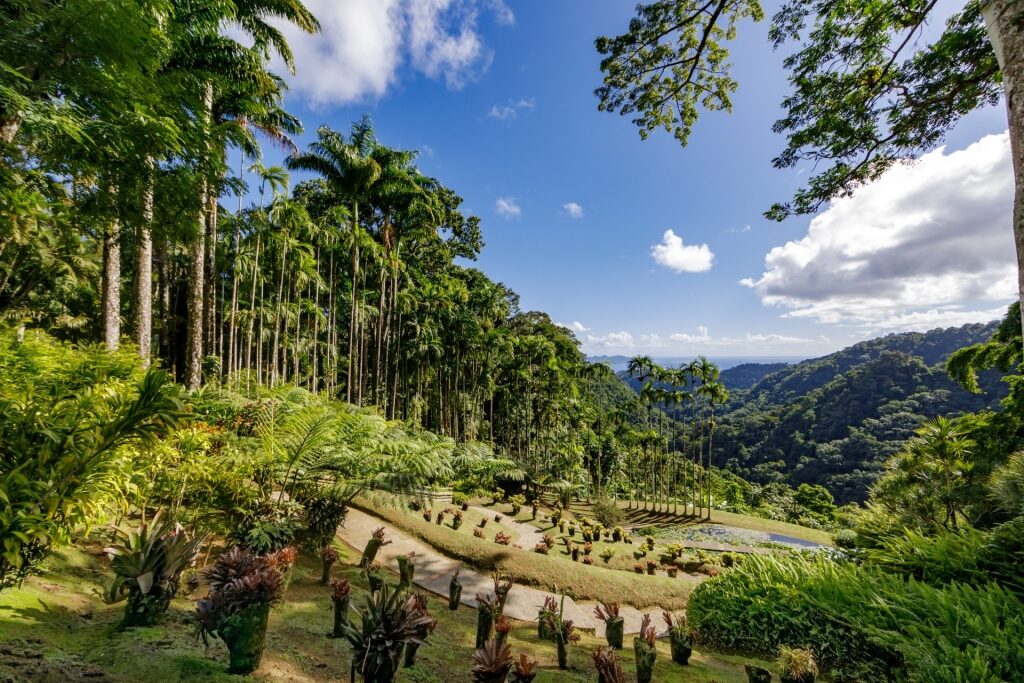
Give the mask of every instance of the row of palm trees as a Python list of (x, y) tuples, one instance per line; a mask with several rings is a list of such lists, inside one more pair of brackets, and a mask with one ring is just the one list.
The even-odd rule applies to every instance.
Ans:
[[(638, 396), (647, 409), (648, 433), (644, 435), (645, 469), (650, 478), (641, 484), (645, 509), (649, 498), (654, 508), (678, 510), (678, 503), (683, 502), (684, 514), (709, 517), (712, 504), (712, 459), (715, 424), (715, 408), (728, 401), (728, 391), (720, 380), (720, 368), (703, 356), (675, 368), (665, 368), (654, 362), (649, 356), (641, 355), (630, 359), (626, 372), (642, 384)], [(653, 420), (655, 409), (668, 419)]]

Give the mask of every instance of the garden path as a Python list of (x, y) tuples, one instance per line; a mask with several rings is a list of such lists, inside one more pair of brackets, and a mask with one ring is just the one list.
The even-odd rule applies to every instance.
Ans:
[[(460, 563), (443, 555), (428, 545), (388, 525), (382, 520), (357, 509), (349, 508), (344, 527), (339, 528), (338, 537), (360, 553), (374, 530), (385, 525), (390, 543), (380, 548), (375, 561), (397, 571), (397, 557), (414, 553), (416, 569), (413, 583), (443, 597), (446, 606), (450, 579)], [(505, 615), (523, 621), (534, 621), (546, 596), (560, 597), (553, 593), (536, 588), (514, 584), (508, 596), (505, 606)], [(462, 566), (459, 576), (463, 586), (462, 603), (475, 608), (477, 603), (474, 596), (478, 593), (493, 593), (493, 581), (491, 577), (468, 567)], [(577, 628), (593, 629), (598, 636), (604, 635), (604, 623), (594, 616), (594, 603), (577, 602), (566, 596), (565, 601), (566, 618), (572, 619)], [(625, 633), (638, 633), (644, 612), (624, 605), (621, 609)], [(646, 611), (658, 627), (662, 624), (660, 608)], [(502, 523), (512, 523), (506, 518)], [(521, 535), (526, 532), (517, 528)], [(530, 527), (532, 534), (537, 529)]]

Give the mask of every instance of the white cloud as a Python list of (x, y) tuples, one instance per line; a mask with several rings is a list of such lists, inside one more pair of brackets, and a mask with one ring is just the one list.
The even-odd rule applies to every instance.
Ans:
[(620, 354), (655, 353), (668, 357), (676, 355), (682, 356), (701, 353), (711, 353), (727, 355), (813, 355), (834, 351), (831, 339), (823, 334), (813, 338), (770, 333), (746, 333), (742, 336), (711, 337), (707, 326), (697, 326), (695, 335), (685, 332), (673, 333), (666, 338), (656, 334), (636, 334), (625, 331), (612, 332), (604, 335), (587, 334), (582, 340), (583, 349), (589, 353), (616, 353)]
[(479, 31), (479, 6), (483, 6), (497, 23), (507, 25), (514, 22), (514, 16), (501, 0), (306, 0), (305, 4), (321, 23), (322, 31), (313, 37), (288, 24), (278, 24), (294, 52), (297, 74), (288, 78), (292, 91), (304, 96), (314, 105), (342, 105), (381, 97), (398, 81), (400, 68), (406, 66), (431, 78), (443, 79), (449, 88), (457, 89), (477, 77), (489, 67), (494, 53), (484, 43)]
[(584, 214), (583, 207), (579, 204), (575, 202), (570, 202), (563, 204), (563, 209), (570, 218), (577, 219), (582, 218)]
[(765, 271), (758, 279), (748, 278), (740, 282), (754, 290), (765, 304), (786, 308), (785, 317), (812, 319), (824, 323), (856, 325), (867, 331), (910, 330), (988, 320), (999, 317), (1016, 290), (1016, 267), (1011, 225), (1013, 178), (1007, 134), (986, 136), (965, 149), (947, 154), (943, 148), (922, 156), (916, 163), (896, 166), (874, 182), (859, 188), (852, 197), (836, 199), (824, 213), (812, 219), (806, 237), (773, 249), (765, 256)]
[(532, 98), (528, 99), (523, 99), (516, 101), (510, 100), (506, 105), (493, 105), (488, 114), (489, 117), (502, 121), (509, 122), (516, 118), (520, 110), (528, 109), (532, 110), (535, 106), (535, 101)]
[(681, 237), (677, 236), (672, 229), (665, 231), (662, 242), (651, 247), (651, 255), (656, 262), (678, 272), (704, 272), (710, 270), (713, 263), (714, 255), (707, 244), (695, 245), (685, 245)]
[(579, 333), (589, 332), (591, 328), (587, 327), (578, 321), (574, 321), (568, 324), (555, 322), (555, 324), (561, 327), (564, 327), (573, 331)]
[(515, 198), (511, 197), (501, 197), (496, 200), (495, 208), (499, 215), (501, 215), (507, 218), (519, 217), (521, 214), (521, 208)]

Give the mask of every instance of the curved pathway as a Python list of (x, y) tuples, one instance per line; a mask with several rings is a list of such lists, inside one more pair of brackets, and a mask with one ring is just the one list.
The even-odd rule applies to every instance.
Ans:
[[(474, 596), (478, 593), (493, 593), (493, 581), (491, 577), (444, 556), (428, 545), (387, 524), (382, 520), (357, 509), (349, 508), (344, 527), (339, 528), (338, 537), (358, 552), (362, 552), (373, 531), (381, 526), (387, 529), (386, 538), (390, 543), (380, 548), (375, 561), (397, 571), (397, 557), (414, 554), (416, 567), (414, 584), (441, 596), (447, 601), (449, 583), (455, 570), (461, 566), (460, 582), (463, 586), (462, 603), (475, 608), (477, 603)], [(559, 601), (559, 595), (531, 587), (514, 584), (505, 603), (505, 613), (508, 617), (523, 621), (535, 621), (546, 596), (551, 596)], [(604, 623), (594, 616), (594, 603), (578, 603), (568, 596), (565, 599), (566, 618), (572, 619), (577, 628), (593, 629), (598, 636), (604, 635)], [(622, 606), (621, 614), (624, 618), (624, 633), (638, 633), (643, 613), (630, 606)], [(538, 539), (542, 536), (532, 525), (514, 521), (522, 539), (526, 533), (537, 533)], [(646, 612), (659, 627), (662, 623), (661, 610), (653, 609)], [(506, 518), (503, 523), (514, 523)], [(520, 529), (519, 524), (530, 529)]]

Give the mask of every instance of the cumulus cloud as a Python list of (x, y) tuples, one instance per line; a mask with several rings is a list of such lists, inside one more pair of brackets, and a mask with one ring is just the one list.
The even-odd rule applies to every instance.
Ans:
[(577, 219), (582, 218), (584, 214), (582, 206), (575, 202), (570, 202), (563, 204), (563, 210), (570, 218)]
[(521, 208), (515, 198), (511, 197), (501, 197), (496, 200), (495, 208), (498, 214), (506, 218), (513, 218), (521, 216)]
[(564, 323), (560, 323), (556, 322), (555, 324), (561, 327), (564, 327), (578, 333), (590, 332), (590, 328), (585, 326), (580, 321), (574, 321), (568, 324)]
[(516, 101), (510, 100), (506, 105), (493, 105), (489, 111), (488, 116), (495, 119), (506, 122), (511, 121), (517, 117), (520, 110), (528, 109), (532, 110), (536, 104), (532, 98), (530, 99), (523, 99)]
[(764, 304), (787, 308), (785, 316), (835, 324), (853, 324), (867, 331), (923, 329), (999, 318), (1003, 309), (996, 304), (1008, 302), (1016, 291), (1016, 266), (1011, 224), (1013, 181), (1008, 134), (986, 136), (963, 150), (948, 153), (942, 148), (921, 157), (916, 163), (896, 166), (874, 182), (859, 188), (852, 197), (836, 199), (824, 213), (812, 219), (806, 237), (772, 249), (765, 257), (765, 271), (759, 278), (740, 281), (755, 291)]
[(493, 54), (481, 37), (479, 27), (481, 8), (499, 24), (510, 24), (515, 21), (510, 9), (500, 0), (306, 0), (306, 5), (322, 24), (322, 31), (312, 37), (287, 24), (278, 24), (294, 51), (297, 73), (288, 79), (292, 90), (304, 96), (314, 105), (342, 105), (380, 97), (397, 81), (400, 68), (406, 66), (431, 78), (443, 80), (449, 88), (457, 89), (480, 75), (490, 64)]
[(663, 235), (662, 242), (651, 247), (651, 255), (656, 262), (677, 272), (704, 272), (710, 270), (713, 263), (714, 255), (707, 244), (695, 245), (685, 245), (681, 237), (676, 235), (673, 230), (669, 229)]

